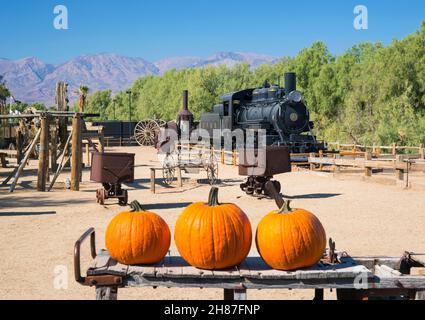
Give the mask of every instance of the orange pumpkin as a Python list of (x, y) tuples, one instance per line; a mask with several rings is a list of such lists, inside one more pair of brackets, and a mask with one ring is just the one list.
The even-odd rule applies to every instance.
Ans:
[(240, 264), (246, 257), (249, 253), (252, 241), (252, 231), (250, 222), (247, 216), (239, 207), (234, 204), (219, 204), (218, 199), (218, 188), (213, 187), (211, 190), (208, 203), (198, 202), (187, 207), (177, 221), (175, 229), (175, 242), (181, 256), (191, 265), (202, 269), (211, 270), (217, 270), (229, 268)]
[(106, 246), (112, 258), (121, 263), (128, 265), (153, 264), (162, 260), (167, 253), (170, 247), (171, 235), (169, 227), (163, 219), (155, 213), (144, 211), (139, 203), (136, 201), (131, 204), (132, 211), (124, 212), (117, 215), (110, 223), (107, 229), (105, 238)]
[(258, 226), (256, 236), (256, 243), (258, 251), (265, 262), (273, 269), (288, 271), (311, 266), (319, 262), (326, 248), (326, 233), (321, 223), (317, 217), (311, 213), (303, 209), (290, 209), (290, 201), (287, 201), (281, 210), (273, 211), (263, 218)]

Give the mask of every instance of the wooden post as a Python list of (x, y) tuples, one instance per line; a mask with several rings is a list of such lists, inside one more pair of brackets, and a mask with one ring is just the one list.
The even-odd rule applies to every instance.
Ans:
[(71, 191), (79, 191), (80, 181), (81, 164), (82, 142), (82, 120), (80, 114), (76, 114), (73, 119), (72, 125), (73, 125), (72, 145), (71, 172)]
[(224, 300), (226, 301), (230, 301), (247, 300), (247, 290), (245, 289), (224, 289)]
[(52, 132), (51, 142), (50, 155), (50, 159), (52, 172), (55, 172), (57, 169), (57, 154), (58, 136), (58, 131), (56, 127)]
[(20, 126), (17, 130), (16, 135), (16, 146), (17, 153), (16, 155), (18, 165), (22, 159), (23, 143), (23, 136), (21, 127)]
[(416, 290), (415, 299), (416, 300), (423, 300), (421, 301), (425, 300), (425, 290), (418, 290), (417, 292)]
[(85, 146), (86, 158), (86, 164), (88, 168), (90, 165), (90, 151), (89, 144), (88, 142)]
[(335, 164), (336, 159), (340, 156), (338, 155), (334, 155), (333, 157), (334, 161), (334, 165), (332, 166), (332, 170), (334, 173), (339, 171), (339, 167)]
[[(319, 153), (319, 158), (321, 158), (321, 160), (324, 156), (323, 150), (320, 150)], [(323, 166), (324, 168), (323, 164), (320, 164), (319, 169), (319, 171), (323, 171)]]
[(397, 155), (397, 147), (396, 143), (393, 143), (392, 146), (392, 155), (395, 156)]
[(41, 117), (41, 134), (40, 139), (39, 158), (38, 175), (37, 186), (37, 190), (42, 192), (46, 191), (46, 187), (47, 177), (49, 165), (49, 124), (49, 118), (46, 114)]
[[(371, 177), (372, 175), (372, 168), (368, 167), (365, 166), (365, 176), (367, 177)], [(365, 152), (365, 162), (368, 161), (372, 160), (372, 154), (369, 152)]]
[(236, 166), (237, 162), (237, 156), (236, 149), (234, 149), (232, 153), (232, 165), (235, 166)]
[(340, 147), (340, 143), (339, 140), (336, 144), (336, 151), (339, 151), (337, 152), (341, 151)]
[[(396, 167), (396, 179), (399, 181), (404, 181), (404, 170), (402, 169), (397, 169)], [(397, 167), (397, 164), (403, 163), (403, 159), (402, 156), (398, 155), (399, 156), (396, 156), (395, 166)]]
[(223, 147), (221, 150), (221, 162), (224, 166), (225, 162), (225, 151)]
[[(310, 163), (310, 170), (313, 171), (315, 170), (315, 164), (311, 162)], [(309, 156), (311, 158), (313, 158), (317, 155), (314, 153), (310, 153)]]
[[(104, 153), (105, 147), (104, 129), (103, 125), (99, 130), (98, 132), (99, 136), (99, 141), (100, 145), (99, 150), (101, 153)], [(109, 146), (109, 139), (108, 141), (108, 148)]]
[(149, 169), (151, 170), (150, 187), (151, 192), (155, 194), (156, 193), (155, 186), (155, 169), (153, 168)]
[(420, 145), (419, 154), (421, 159), (425, 159), (425, 152), (424, 145), (422, 144)]
[(181, 168), (179, 167), (175, 168), (178, 170), (176, 170), (177, 174), (177, 181), (178, 185), (180, 188), (183, 187), (182, 178)]

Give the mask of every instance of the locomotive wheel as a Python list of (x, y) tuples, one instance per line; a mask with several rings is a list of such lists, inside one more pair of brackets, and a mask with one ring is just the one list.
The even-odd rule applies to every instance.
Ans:
[(246, 189), (246, 193), (249, 195), (253, 195), (254, 193), (254, 188), (252, 187), (247, 187)]
[(134, 136), (137, 142), (141, 146), (154, 146), (156, 138), (161, 128), (165, 126), (165, 121), (159, 120), (148, 120), (144, 121), (140, 121), (135, 127)]

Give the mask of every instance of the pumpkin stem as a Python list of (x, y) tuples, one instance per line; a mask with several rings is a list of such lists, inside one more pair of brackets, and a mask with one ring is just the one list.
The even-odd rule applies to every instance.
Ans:
[(216, 187), (212, 187), (211, 190), (209, 194), (208, 205), (211, 206), (216, 206), (220, 205), (219, 201), (218, 200), (218, 195), (219, 189)]
[(284, 202), (284, 203), (282, 207), (279, 211), (279, 214), (287, 214), (292, 212), (293, 211), (291, 207), (290, 208), (291, 201), (289, 200), (285, 201)]
[(143, 212), (145, 211), (141, 204), (136, 200), (134, 201), (130, 204), (130, 206), (133, 212)]

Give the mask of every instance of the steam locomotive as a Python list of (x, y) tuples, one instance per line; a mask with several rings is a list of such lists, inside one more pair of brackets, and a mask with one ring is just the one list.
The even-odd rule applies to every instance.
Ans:
[[(226, 94), (220, 97), (220, 104), (214, 106), (212, 113), (203, 113), (198, 127), (207, 131), (212, 138), (214, 130), (220, 130), (222, 138), (227, 132), (239, 129), (245, 131), (249, 129), (257, 130), (261, 129), (266, 131), (266, 142), (268, 146), (287, 146), (292, 153), (304, 153), (317, 152), (326, 148), (324, 143), (318, 141), (312, 132), (314, 124), (310, 119), (309, 110), (303, 101), (302, 94), (296, 89), (296, 73), (285, 73), (285, 89), (277, 85), (271, 85), (267, 82), (260, 88), (244, 90)], [(187, 108), (180, 114), (179, 119), (187, 119)]]

